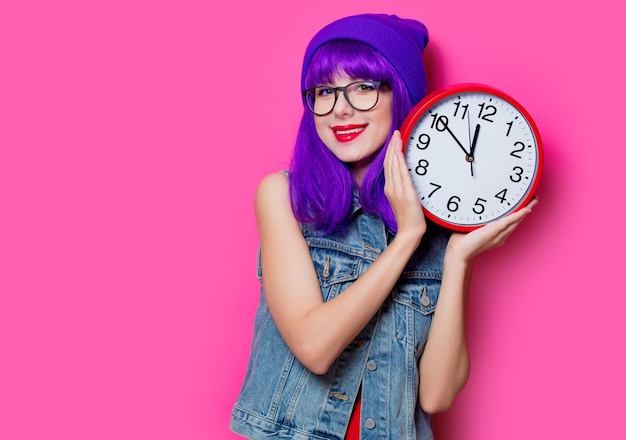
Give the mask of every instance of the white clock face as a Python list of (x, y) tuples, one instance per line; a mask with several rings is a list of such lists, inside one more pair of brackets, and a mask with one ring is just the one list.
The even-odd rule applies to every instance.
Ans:
[(445, 95), (428, 104), (428, 108), (417, 113), (417, 118), (403, 135), (405, 144), (405, 153), (412, 179), (424, 208), (430, 216), (452, 229), (471, 230), (514, 211), (529, 201), (540, 171), (541, 145), (533, 125), (520, 109), (519, 104), (514, 105), (503, 97), (483, 90), (478, 91), (468, 90)]

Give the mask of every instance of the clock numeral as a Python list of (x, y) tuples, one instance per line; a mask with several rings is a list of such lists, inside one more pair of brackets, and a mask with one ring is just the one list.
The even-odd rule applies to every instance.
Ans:
[(499, 199), (500, 201), (500, 203), (505, 203), (507, 199), (506, 198), (507, 190), (506, 188), (495, 194), (495, 197)]
[[(497, 113), (497, 112), (496, 108), (492, 105), (485, 105), (485, 103), (482, 103), (478, 105), (480, 108), (478, 118), (482, 119), (489, 122), (493, 122), (493, 120), (489, 118)], [(483, 111), (485, 112), (483, 115)]]
[(465, 117), (468, 111), (469, 105), (470, 104), (461, 105), (461, 101), (457, 101), (452, 104), (456, 107), (453, 116), (456, 117), (460, 109), (463, 109), (461, 117), (462, 121)]
[(459, 204), (462, 200), (457, 196), (451, 196), (447, 203), (447, 207), (450, 212), (456, 212), (459, 208)]
[(488, 201), (481, 198), (478, 198), (475, 203), (473, 208), (472, 209), (474, 213), (478, 215), (482, 214), (485, 210), (485, 206), (483, 205)]
[(435, 128), (437, 131), (442, 132), (448, 129), (448, 123), (449, 122), (447, 116), (443, 115), (439, 116), (438, 112), (433, 114), (431, 116), (433, 117), (433, 121), (431, 124), (431, 128)]
[(423, 133), (418, 136), (418, 137), (416, 147), (421, 150), (424, 150), (429, 146), (430, 142), (430, 137), (427, 133)]
[(442, 188), (442, 186), (432, 182), (428, 182), (431, 183), (429, 184), (435, 187), (435, 189), (428, 194), (428, 198), (429, 198), (437, 191)]
[(505, 124), (509, 126), (508, 127), (506, 134), (506, 137), (508, 137), (512, 128), (513, 122), (515, 121), (511, 121)]
[(513, 168), (513, 172), (516, 174), (509, 176), (511, 181), (517, 183), (521, 181), (522, 179), (522, 175), (524, 171), (523, 168), (519, 167), (520, 166), (516, 166)]
[(420, 159), (415, 169), (415, 173), (421, 176), (426, 175), (428, 170), (427, 169), (428, 165), (429, 167), (429, 163), (428, 161), (424, 159)]
[(510, 153), (510, 155), (519, 159), (522, 159), (522, 156), (517, 154), (517, 153), (521, 153), (524, 149), (525, 148), (525, 144), (519, 141), (518, 141), (514, 143), (514, 146), (520, 147), (518, 149), (514, 150)]

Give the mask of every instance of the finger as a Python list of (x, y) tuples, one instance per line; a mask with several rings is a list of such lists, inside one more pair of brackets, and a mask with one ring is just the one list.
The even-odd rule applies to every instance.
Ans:
[(391, 165), (392, 178), (394, 186), (397, 190), (402, 188), (401, 174), (401, 170), (399, 167), (399, 152), (400, 142), (396, 133), (395, 132), (390, 141), (391, 157), (390, 165)]
[(398, 152), (394, 144), (394, 150), (393, 155), (391, 159), (391, 180), (393, 183), (393, 187), (396, 191), (401, 192), (402, 190), (402, 181), (400, 177), (400, 169), (398, 166)]
[(395, 191), (394, 170), (393, 172), (395, 156), (393, 146), (390, 142), (387, 149), (384, 166), (385, 188), (385, 192), (388, 197), (392, 195)]
[(397, 152), (397, 159), (399, 176), (403, 187), (408, 188), (413, 188), (413, 183), (410, 175), (408, 166), (406, 162), (406, 159), (401, 149), (400, 151)]
[(535, 196), (527, 206), (528, 209), (531, 210), (538, 204), (538, 197)]
[(509, 235), (511, 235), (518, 226), (520, 222), (516, 222), (514, 223), (509, 225), (503, 230), (498, 234), (497, 239), (502, 245), (506, 239), (507, 239)]
[(519, 211), (514, 214), (516, 215), (511, 215), (503, 219), (502, 224), (498, 225), (498, 231), (496, 237), (496, 241), (503, 244), (506, 239), (515, 231), (521, 222), (531, 210), (524, 209), (524, 213)]
[(501, 223), (503, 228), (513, 223), (519, 223), (532, 211), (532, 207), (529, 205), (504, 217), (495, 223)]
[(398, 130), (394, 130), (391, 137), (389, 142), (390, 146), (393, 146), (394, 150), (397, 150), (402, 149), (402, 144), (401, 140), (402, 140), (400, 133)]

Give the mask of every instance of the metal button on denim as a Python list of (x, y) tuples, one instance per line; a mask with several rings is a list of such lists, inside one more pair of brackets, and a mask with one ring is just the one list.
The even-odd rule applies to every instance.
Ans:
[(369, 360), (368, 362), (367, 360), (366, 367), (369, 369), (367, 370), (373, 371), (377, 369), (377, 363), (373, 360)]
[(369, 418), (365, 420), (365, 422), (364, 426), (368, 429), (370, 429), (370, 430), (375, 428), (376, 424), (375, 420), (371, 418)]
[(427, 296), (426, 291), (426, 287), (424, 287), (420, 299), (421, 304), (425, 307), (428, 307), (430, 304), (430, 298)]

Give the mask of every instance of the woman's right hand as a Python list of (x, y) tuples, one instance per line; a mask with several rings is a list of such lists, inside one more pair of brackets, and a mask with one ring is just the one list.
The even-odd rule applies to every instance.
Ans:
[(384, 192), (391, 205), (398, 227), (396, 237), (406, 234), (414, 240), (416, 248), (426, 230), (426, 223), (423, 211), (416, 191), (414, 187), (408, 171), (408, 167), (402, 151), (402, 140), (399, 131), (396, 130), (393, 134), (387, 149), (384, 161), (384, 169), (385, 183)]

